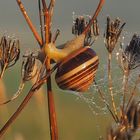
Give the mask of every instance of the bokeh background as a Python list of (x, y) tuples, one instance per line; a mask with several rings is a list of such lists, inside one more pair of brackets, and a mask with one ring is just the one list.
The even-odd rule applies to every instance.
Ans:
[[(94, 111), (94, 104), (101, 104), (95, 99), (92, 104), (87, 101), (83, 99), (79, 98), (77, 94), (67, 91), (63, 91), (59, 89), (53, 79), (53, 86), (55, 101), (56, 110), (59, 132), (59, 140), (90, 140), (105, 139), (108, 128), (110, 125), (112, 120), (109, 114), (105, 114), (98, 110), (100, 113), (96, 115), (96, 108)], [(48, 113), (47, 106), (46, 87), (44, 86), (42, 90), (33, 97), (30, 102), (21, 114), (13, 125), (12, 125), (3, 138), (3, 140), (49, 140), (49, 130)], [(94, 49), (96, 50), (100, 57), (100, 65), (105, 65), (106, 61), (106, 53), (103, 42), (103, 33), (105, 28), (106, 18), (109, 14), (112, 18), (118, 17), (121, 18), (123, 22), (126, 22), (125, 31), (129, 34), (130, 38), (134, 32), (139, 33), (140, 25), (140, 20), (139, 16), (140, 10), (139, 8), (140, 4), (140, 0), (106, 0), (105, 4), (100, 14), (98, 19), (101, 31), (100, 37), (99, 38), (94, 45)], [(6, 34), (12, 36), (19, 38), (21, 45), (22, 54), (26, 51), (34, 51), (38, 49), (38, 45), (27, 25), (17, 5), (16, 0), (0, 0), (0, 35)], [(71, 33), (72, 19), (72, 12), (74, 11), (77, 15), (88, 14), (92, 14), (95, 9), (97, 5), (99, 0), (56, 0), (53, 21), (52, 29), (53, 33), (58, 27), (60, 29), (61, 33), (57, 41), (58, 46), (73, 37)], [(12, 95), (16, 91), (19, 84), (20, 78), (20, 69), (22, 57), (19, 62), (11, 69), (6, 71), (3, 81), (1, 81), (1, 87), (0, 94), (3, 99)], [(23, 99), (30, 87), (32, 83), (28, 83), (22, 95), (14, 102), (10, 103), (6, 106), (0, 106), (0, 126), (1, 128), (6, 121), (16, 109), (17, 107)], [(37, 0), (22, 0), (27, 11), (29, 15), (37, 29), (39, 32), (39, 22), (37, 6)], [(86, 94), (91, 96), (88, 99), (96, 97), (93, 86)], [(5, 91), (5, 95), (1, 94)], [(98, 71), (102, 71), (102, 69)]]

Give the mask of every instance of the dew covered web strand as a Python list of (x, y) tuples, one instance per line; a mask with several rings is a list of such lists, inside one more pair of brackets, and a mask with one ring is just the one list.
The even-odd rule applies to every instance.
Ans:
[[(91, 111), (92, 111), (93, 115), (108, 115), (109, 113), (108, 109), (107, 108), (103, 102), (103, 101), (100, 96), (98, 92), (95, 84), (93, 83), (88, 91), (84, 93), (80, 93), (72, 91), (64, 91), (62, 92), (70, 93), (76, 95), (76, 100), (80, 100), (80, 99), (84, 101), (88, 106)], [(123, 74), (120, 68), (117, 64), (116, 62), (112, 64), (112, 71), (113, 79), (112, 83), (113, 87), (112, 86), (113, 94), (114, 98), (116, 102), (116, 107), (118, 112), (120, 109), (120, 103), (124, 102), (123, 101)], [(96, 76), (96, 81), (98, 84), (99, 88), (103, 91), (104, 95), (104, 97), (106, 101), (110, 106), (111, 104), (110, 96), (108, 93), (108, 84), (107, 69), (107, 65), (105, 64), (101, 66), (100, 66)], [(131, 85), (132, 89), (135, 84), (136, 78), (137, 80), (137, 75), (140, 73), (138, 69), (137, 69), (130, 74), (128, 82), (128, 86), (129, 86)], [(130, 95), (130, 92), (128, 92), (128, 96), (126, 97), (126, 101), (127, 101)], [(116, 50), (115, 54), (117, 52)], [(138, 88), (140, 88), (139, 86)], [(59, 90), (58, 88), (57, 90)]]
[[(72, 93), (70, 94), (76, 95), (76, 100), (83, 100), (88, 106), (91, 111), (92, 111), (93, 115), (102, 115), (109, 114), (108, 110), (102, 100), (99, 94), (95, 84), (93, 83), (88, 91), (84, 93), (72, 91), (62, 91), (65, 92), (67, 94)], [(96, 76), (96, 81), (98, 84), (99, 88), (101, 88), (104, 94), (104, 96), (106, 100), (109, 104), (111, 103), (110, 100), (110, 95), (108, 93), (108, 84), (107, 69), (107, 65), (102, 65), (104, 66), (100, 67)], [(116, 85), (114, 86), (113, 87), (113, 92), (114, 98), (119, 102), (121, 101), (122, 99), (122, 89), (123, 91), (122, 82), (123, 78), (119, 72), (118, 73), (120, 74), (115, 75), (113, 81), (113, 85)], [(113, 64), (112, 63), (113, 71), (118, 71), (119, 67), (117, 65)], [(119, 103), (118, 104), (117, 111), (119, 108)], [(60, 90), (58, 87), (56, 90)]]
[[(109, 114), (108, 109), (105, 107), (103, 102), (96, 88), (96, 86), (97, 85), (93, 84), (92, 85), (88, 92), (83, 94), (79, 93), (80, 94), (72, 92), (76, 95), (86, 103), (87, 103), (89, 107), (92, 111), (94, 115), (105, 114)], [(117, 106), (117, 110), (118, 112), (120, 108), (120, 104), (123, 100), (123, 76), (122, 72), (121, 72), (119, 67), (115, 64), (113, 64), (113, 72), (116, 73), (112, 75), (114, 75), (113, 84), (113, 91), (114, 99), (116, 100)], [(98, 84), (99, 88), (101, 88), (104, 94), (105, 99), (108, 104), (111, 104), (110, 100), (110, 96), (108, 94), (108, 86), (107, 81), (108, 83), (107, 72), (107, 66), (105, 65), (103, 65), (98, 72), (97, 77), (98, 79), (96, 80)], [(128, 84), (132, 86), (133, 87), (135, 83), (135, 78), (133, 77), (137, 77), (136, 74), (137, 73), (136, 71), (132, 73), (131, 74), (129, 78)]]
[[(125, 81), (126, 79), (125, 78), (129, 78), (127, 79), (128, 81), (127, 81), (126, 85), (127, 84), (126, 91), (128, 96), (126, 96), (126, 102), (125, 103), (125, 105), (128, 100), (131, 100), (129, 99), (132, 93), (133, 89), (136, 87), (137, 89), (139, 89), (139, 86), (138, 85), (139, 83), (137, 83), (137, 80), (139, 79), (140, 72), (138, 67), (136, 67), (134, 69), (129, 70), (129, 74), (128, 77), (126, 77), (126, 75), (125, 74), (123, 75), (124, 78), (123, 78), (123, 85), (126, 86), (124, 85), (125, 84)], [(122, 52), (125, 53), (125, 51), (127, 48), (129, 46), (130, 42), (132, 42), (132, 39), (134, 37), (134, 35), (137, 35), (131, 32), (127, 32), (126, 30), (123, 34), (122, 38), (120, 39), (120, 46), (122, 46), (117, 50), (116, 54), (118, 54), (116, 56), (118, 55), (119, 56)], [(131, 54), (131, 52), (128, 52), (128, 54), (127, 54), (128, 56), (125, 56), (128, 57), (128, 59), (131, 59), (131, 57), (130, 57), (133, 54), (134, 55), (134, 60), (137, 61), (136, 59), (138, 57), (137, 55), (139, 54), (133, 54), (133, 53), (135, 53), (135, 52), (132, 52), (132, 54)], [(140, 44), (138, 42), (140, 41), (138, 41), (139, 40), (138, 37), (136, 37), (136, 43)], [(125, 64), (123, 64), (123, 59), (121, 59), (122, 61), (121, 61), (122, 64), (125, 66)], [(132, 49), (133, 49), (133, 46), (132, 46)], [(137, 65), (136, 63), (133, 63)], [(123, 70), (123, 73), (124, 73), (124, 70)], [(118, 59), (119, 57), (117, 58)], [(135, 58), (135, 57), (137, 57)], [(130, 40), (131, 40), (131, 41)], [(134, 41), (134, 40), (133, 40)], [(136, 48), (135, 48), (136, 49)], [(129, 55), (128, 54), (129, 54)], [(130, 56), (129, 56), (130, 55)], [(133, 62), (133, 61), (132, 62)], [(136, 85), (137, 84), (137, 85)]]
[[(108, 109), (101, 98), (99, 94), (95, 84), (93, 83), (89, 90), (88, 91), (84, 93), (71, 91), (62, 91), (66, 93), (66, 94), (70, 93), (75, 95), (76, 97), (76, 101), (81, 100), (85, 103), (86, 103), (88, 107), (92, 113), (93, 116), (95, 120), (96, 119), (95, 123), (97, 124), (94, 124), (96, 128), (96, 130), (101, 140), (102, 138), (101, 134), (99, 133), (102, 127), (98, 117), (97, 116), (103, 117), (106, 115), (110, 115), (110, 113), (108, 110)], [(117, 100), (117, 110), (121, 109), (120, 108), (120, 102), (122, 101), (122, 97), (123, 85), (122, 87), (123, 77), (120, 68), (115, 64), (113, 63), (112, 65), (114, 78), (113, 81), (113, 92), (115, 100)], [(110, 96), (108, 93), (108, 84), (107, 69), (107, 65), (101, 65), (96, 76), (97, 81), (99, 88), (101, 88), (103, 91), (105, 99), (108, 104), (111, 104), (110, 100)], [(114, 72), (115, 74), (117, 70), (117, 75), (114, 75)]]

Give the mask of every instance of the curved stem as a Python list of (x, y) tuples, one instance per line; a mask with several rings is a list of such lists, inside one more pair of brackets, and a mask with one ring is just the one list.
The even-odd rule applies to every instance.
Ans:
[[(54, 98), (53, 95), (51, 81), (51, 77), (50, 75), (47, 79), (48, 83), (47, 81), (47, 87), (48, 103), (48, 108), (49, 118), (50, 128), (50, 132), (51, 140), (58, 140), (58, 133), (57, 122), (55, 108)], [(48, 9), (45, 8), (45, 4), (44, 6), (45, 20), (45, 40), (46, 42), (44, 43), (49, 44), (50, 42), (50, 29), (51, 15), (49, 13)], [(51, 69), (50, 59), (51, 58), (47, 57), (46, 64), (46, 69), (49, 73)]]
[(105, 99), (105, 98), (101, 90), (96, 81), (94, 81), (95, 84), (97, 88), (97, 90), (103, 102), (106, 106), (111, 115), (116, 123), (117, 123), (116, 117), (115, 117), (113, 112), (112, 111), (109, 105)]
[(4, 135), (7, 130), (16, 119), (19, 115), (21, 112), (25, 107), (33, 95), (34, 93), (35, 92), (40, 89), (41, 86), (46, 82), (47, 82), (48, 75), (49, 77), (55, 70), (58, 66), (58, 64), (56, 64), (46, 76), (45, 76), (40, 80), (35, 83), (30, 90), (20, 105), (14, 113), (5, 124), (0, 131), (0, 138)]
[[(51, 81), (51, 77), (48, 77), (47, 82), (48, 80), (47, 84), (47, 88), (48, 102), (48, 106), (49, 116), (50, 128), (50, 132), (51, 140), (58, 140), (58, 133), (57, 122), (55, 108), (54, 98), (53, 95)], [(48, 64), (47, 65), (48, 67)]]
[(20, 84), (18, 89), (16, 93), (8, 100), (1, 103), (0, 104), (1, 105), (7, 104), (8, 103), (16, 99), (21, 93), (24, 87), (25, 83), (22, 81)]
[(10, 118), (2, 128), (0, 131), (0, 139), (2, 137), (9, 127), (16, 119), (21, 112), (27, 104), (33, 95), (34, 93), (35, 92), (31, 89), (33, 89), (32, 87), (28, 94), (20, 105), (16, 111)]
[(40, 25), (40, 29), (42, 41), (42, 44), (44, 44), (44, 31), (42, 17), (42, 13), (41, 0), (38, 0), (39, 13)]
[(124, 79), (123, 92), (123, 101), (122, 112), (124, 115), (125, 112), (124, 111), (126, 99), (126, 97), (128, 86), (129, 70), (125, 70), (124, 73), (124, 77), (123, 81)]
[(106, 0), (100, 0), (100, 1), (96, 10), (92, 18), (87, 26), (84, 30), (82, 34), (86, 34), (89, 30), (91, 26), (94, 22), (94, 19), (95, 21), (99, 13), (100, 12), (103, 5), (105, 1)]
[(41, 48), (43, 44), (42, 41), (42, 40), (36, 30), (34, 26), (27, 13), (21, 1), (22, 0), (17, 0), (17, 3), (24, 17), (30, 28), (33, 33), (33, 34), (37, 41), (40, 46)]
[(7, 61), (4, 65), (4, 66), (1, 73), (0, 74), (0, 79), (2, 79), (5, 71), (8, 65)]
[(113, 91), (112, 87), (113, 89), (112, 80), (111, 67), (112, 53), (109, 52), (108, 55), (108, 82), (109, 90), (111, 98), (113, 108), (115, 115), (115, 116), (118, 121), (118, 117), (115, 103), (114, 98)]
[(134, 97), (137, 86), (140, 82), (140, 76), (139, 76), (136, 81), (133, 89), (131, 93), (130, 97), (126, 106), (126, 112), (128, 109), (129, 105), (133, 98)]

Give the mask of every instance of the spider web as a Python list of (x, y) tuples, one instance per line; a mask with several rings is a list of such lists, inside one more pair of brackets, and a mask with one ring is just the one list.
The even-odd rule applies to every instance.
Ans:
[[(77, 100), (83, 100), (83, 102), (85, 102), (94, 115), (108, 115), (109, 113), (109, 112), (106, 106), (103, 102), (103, 101), (100, 96), (97, 89), (97, 86), (93, 83), (88, 91), (85, 93), (67, 91), (65, 92), (70, 92), (75, 95), (77, 96), (76, 99)], [(117, 111), (119, 111), (120, 107), (120, 103), (122, 106), (123, 95), (123, 91), (124, 77), (120, 69), (116, 64), (112, 64), (112, 79), (113, 79), (112, 83), (113, 87), (112, 86), (114, 98), (116, 105)], [(100, 67), (96, 76), (96, 82), (98, 85), (98, 86), (102, 91), (106, 101), (110, 106), (111, 109), (111, 99), (108, 87), (107, 65), (104, 65)], [(140, 72), (139, 69), (135, 69), (137, 70), (132, 71), (129, 77), (128, 84), (128, 99), (130, 96), (130, 94), (135, 84), (135, 82)], [(140, 89), (139, 85), (138, 88), (139, 89)], [(131, 84), (131, 88), (130, 86)]]

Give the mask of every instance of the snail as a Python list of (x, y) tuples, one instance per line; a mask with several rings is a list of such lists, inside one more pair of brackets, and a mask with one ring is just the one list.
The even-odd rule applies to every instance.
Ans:
[[(41, 48), (41, 51), (39, 52), (38, 59), (42, 62), (44, 62), (46, 55), (52, 62), (56, 62), (56, 66), (55, 69), (57, 69), (56, 77), (56, 81), (59, 87), (63, 89), (73, 90), (78, 91), (83, 91), (87, 90), (94, 79), (98, 66), (99, 62), (99, 59), (95, 52), (91, 49), (89, 44), (88, 43), (86, 47), (84, 44), (85, 39), (95, 20), (96, 20), (99, 13), (105, 1), (106, 0), (100, 0), (97, 8), (93, 16), (90, 21), (78, 36), (62, 45), (61, 46), (62, 50), (57, 47), (56, 48), (55, 42), (51, 41), (51, 38), (46, 38), (49, 36), (45, 36), (45, 37), (48, 41), (43, 42), (43, 38), (41, 39), (32, 23), (27, 14), (25, 10), (23, 5), (20, 0), (16, 0), (30, 28), (39, 44)], [(90, 71), (86, 71), (85, 72), (85, 73), (80, 75), (83, 79), (84, 83), (80, 84), (75, 87), (70, 88), (72, 87), (68, 84), (65, 84), (66, 80), (65, 78), (65, 74), (66, 74), (73, 77), (74, 79), (78, 72), (79, 70), (80, 72), (79, 66), (84, 72), (84, 67), (88, 69), (90, 67)], [(47, 29), (48, 29), (50, 25), (49, 24), (49, 18), (51, 17), (51, 13), (49, 16), (48, 9), (46, 11), (46, 7), (43, 3), (45, 13), (44, 18), (45, 16), (48, 21), (44, 19), (45, 24), (44, 26), (48, 24), (48, 28), (46, 28), (45, 35), (49, 34)], [(67, 73), (68, 71), (69, 70), (74, 71), (74, 75)], [(91, 59), (93, 61), (89, 64), (90, 60), (87, 60), (87, 57)], [(89, 77), (90, 77), (91, 80), (84, 79), (84, 78)], [(50, 76), (53, 71), (48, 73)], [(78, 89), (80, 88), (78, 86), (82, 86), (83, 88)], [(76, 83), (81, 79), (77, 79)], [(87, 77), (86, 72), (89, 73)], [(64, 74), (63, 70), (66, 70)], [(78, 67), (78, 71), (75, 70), (77, 70), (76, 68)], [(90, 66), (91, 64), (92, 66), (91, 68)], [(68, 67), (72, 67), (70, 68), (68, 69)], [(65, 80), (65, 81), (61, 81), (61, 80)], [(78, 61), (76, 60), (79, 59)], [(68, 64), (70, 65), (65, 65)], [(83, 85), (86, 84), (85, 86)]]
[(56, 80), (56, 82), (61, 89), (67, 90), (78, 91), (82, 92), (87, 90), (92, 83), (94, 79), (98, 67), (99, 61), (99, 59), (97, 55), (94, 50), (89, 47), (91, 46), (84, 46), (84, 42), (86, 35), (88, 32), (91, 26), (96, 19), (101, 9), (104, 2), (104, 0), (100, 0), (99, 4), (95, 12), (95, 13), (87, 26), (82, 33), (82, 34), (71, 40), (65, 43), (62, 47), (62, 49), (57, 48), (53, 42), (44, 45), (44, 51), (46, 55), (47, 56), (51, 59), (53, 60), (57, 63), (59, 63), (56, 74), (55, 78)]
[(94, 50), (92, 49), (88, 46), (85, 47), (69, 55), (69, 57), (65, 58), (60, 64), (58, 68), (55, 76), (56, 82), (61, 89), (66, 90), (78, 91), (83, 92), (87, 90), (92, 83), (95, 77), (96, 72), (98, 67), (99, 61), (99, 59)]

